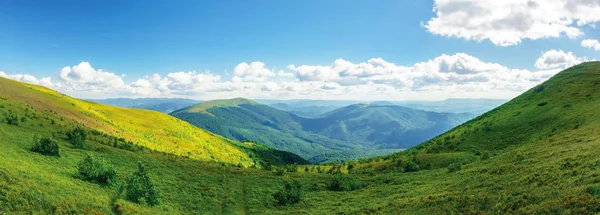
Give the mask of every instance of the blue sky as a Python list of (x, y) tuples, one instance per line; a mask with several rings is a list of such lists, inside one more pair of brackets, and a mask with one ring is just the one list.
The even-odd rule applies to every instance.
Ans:
[[(600, 59), (600, 51), (580, 45), (583, 39), (600, 39), (600, 32), (594, 27), (599, 17), (591, 12), (574, 11), (569, 14), (556, 14), (556, 21), (566, 17), (574, 21), (563, 25), (581, 31), (568, 36), (568, 30), (550, 31), (539, 34), (539, 30), (515, 32), (519, 22), (529, 18), (538, 19), (539, 14), (527, 14), (520, 21), (502, 25), (496, 29), (469, 30), (473, 26), (461, 26), (462, 21), (440, 16), (437, 12), (454, 10), (449, 0), (432, 1), (426, 0), (390, 1), (270, 1), (17, 1), (3, 1), (0, 5), (0, 70), (9, 75), (29, 74), (39, 79), (50, 76), (53, 88), (80, 97), (98, 97), (105, 95), (120, 97), (182, 97), (205, 98), (209, 93), (225, 87), (227, 92), (214, 97), (243, 96), (262, 98), (348, 98), (344, 94), (365, 89), (349, 89), (360, 84), (355, 80), (366, 76), (355, 77), (352, 81), (344, 81), (339, 77), (326, 79), (303, 77), (314, 73), (306, 71), (301, 75), (299, 70), (289, 69), (289, 65), (327, 66), (339, 73), (332, 65), (337, 58), (357, 64), (378, 58), (398, 66), (411, 67), (418, 63), (433, 60), (440, 56), (464, 53), (482, 62), (501, 65), (509, 69), (520, 69), (535, 72), (541, 69), (535, 66), (536, 60), (549, 50), (558, 50), (584, 60)], [(188, 83), (190, 88), (180, 92), (161, 90), (158, 83), (150, 81), (152, 90), (141, 93), (130, 89), (106, 93), (94, 83), (60, 76), (61, 69), (78, 65), (82, 62), (88, 62), (96, 73), (100, 70), (120, 76), (126, 88), (134, 82), (147, 76), (157, 74), (163, 79), (170, 73), (196, 71), (195, 75), (207, 73), (220, 78), (216, 81), (210, 78), (207, 84), (219, 83), (213, 88), (196, 89), (205, 82)], [(239, 89), (232, 89), (222, 82), (232, 82), (234, 67), (243, 62), (261, 62), (268, 71), (287, 73), (291, 75), (265, 75), (269, 78), (247, 78), (244, 82), (258, 89), (273, 83), (269, 92), (284, 90), (283, 82), (303, 82), (300, 87), (313, 88), (320, 86), (332, 86), (340, 89), (334, 93), (305, 91), (287, 94), (275, 93), (246, 95)], [(394, 92), (400, 95), (409, 91), (418, 92), (433, 87), (418, 89), (412, 85), (430, 86), (413, 81), (399, 84), (372, 78), (360, 83), (373, 89), (377, 84), (385, 84), (386, 91), (375, 91), (371, 93)], [(493, 41), (494, 35), (481, 36), (481, 32), (493, 32), (498, 35), (510, 34), (519, 35), (520, 42), (508, 45)], [(475, 96), (459, 93), (433, 98), (440, 99), (447, 97), (485, 97), (492, 92), (484, 90)], [(468, 1), (473, 7), (501, 7), (489, 1)], [(475, 20), (487, 18), (463, 5), (463, 14), (469, 14)], [(445, 83), (432, 86), (439, 90), (445, 86), (462, 84), (451, 82), (452, 76), (443, 76)], [(447, 19), (432, 30), (425, 26), (434, 18)], [(92, 87), (68, 87), (70, 83), (96, 85)], [(502, 96), (515, 96), (525, 85)], [(505, 14), (503, 20), (510, 20), (519, 14)], [(582, 0), (581, 6), (594, 9), (600, 5), (584, 5)], [(575, 22), (582, 19), (591, 20), (581, 25)], [(466, 31), (471, 31), (468, 36), (455, 36)], [(460, 92), (457, 87), (443, 92)], [(443, 29), (456, 35), (443, 35)], [(164, 85), (177, 85), (173, 79)], [(553, 0), (559, 9), (562, 1)], [(540, 19), (540, 23), (553, 21)], [(307, 80), (321, 82), (309, 84)], [(56, 82), (64, 82), (59, 86), (55, 86)]]

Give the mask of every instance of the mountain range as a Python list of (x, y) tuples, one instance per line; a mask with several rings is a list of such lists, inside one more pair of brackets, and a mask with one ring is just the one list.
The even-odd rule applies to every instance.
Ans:
[[(598, 134), (600, 120), (600, 62), (588, 62), (571, 67), (498, 107), (407, 150), (387, 155), (318, 165), (308, 164), (295, 154), (275, 150), (256, 142), (230, 140), (160, 112), (116, 107), (75, 99), (43, 87), (0, 78), (0, 187), (0, 214), (192, 214), (200, 212), (211, 214), (533, 214), (596, 214), (600, 212), (600, 138)], [(196, 115), (206, 115), (219, 120), (218, 113), (235, 110), (264, 121), (266, 126), (292, 128), (303, 124), (293, 120), (296, 115), (285, 112), (288, 120), (271, 119), (259, 114), (261, 110), (270, 110), (250, 100), (238, 99), (197, 104), (180, 112)], [(327, 113), (315, 120), (346, 122), (383, 117), (387, 105), (361, 104)], [(96, 161), (91, 168), (110, 169), (113, 174), (107, 185), (88, 180), (78, 173), (90, 156)], [(145, 182), (153, 182), (142, 188), (156, 190), (151, 197), (159, 198), (154, 205), (133, 201), (128, 197), (134, 189), (127, 185), (141, 178)], [(35, 147), (41, 135), (57, 145), (58, 157), (41, 154)], [(72, 144), (70, 139), (75, 129), (84, 131), (83, 148)], [(308, 132), (317, 135), (336, 124), (322, 123), (318, 130)], [(365, 117), (346, 117), (365, 110), (372, 115)], [(390, 118), (400, 118), (418, 122), (417, 118), (391, 114)], [(237, 119), (233, 117), (220, 122), (235, 124)], [(248, 126), (256, 126), (252, 120), (248, 120)], [(346, 125), (350, 135), (355, 131)]]
[(131, 108), (136, 108), (143, 109), (152, 110), (164, 113), (170, 113), (177, 110), (190, 106), (199, 102), (201, 102), (197, 100), (177, 98), (115, 98), (113, 99), (90, 99), (89, 101), (115, 106)]
[(395, 106), (360, 105), (352, 105), (331, 111), (317, 118), (306, 118), (267, 106), (251, 100), (240, 98), (227, 100), (220, 100), (205, 102), (171, 113), (171, 115), (202, 128), (226, 137), (242, 141), (247, 140), (257, 141), (277, 149), (293, 152), (315, 163), (347, 160), (376, 155), (381, 155), (408, 148), (439, 134), (476, 116), (468, 114), (435, 113)]

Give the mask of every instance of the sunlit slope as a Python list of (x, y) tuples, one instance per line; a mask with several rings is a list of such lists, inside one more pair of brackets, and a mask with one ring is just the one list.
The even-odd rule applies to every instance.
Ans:
[(236, 164), (250, 165), (254, 162), (243, 150), (235, 146), (237, 143), (198, 128), (168, 115), (153, 111), (114, 107), (75, 99), (46, 88), (14, 81), (0, 77), (0, 96), (10, 100), (17, 101), (39, 110), (48, 110), (53, 112), (69, 121), (83, 123), (86, 127), (95, 129), (127, 140), (154, 150), (185, 156), (195, 159), (217, 161)]

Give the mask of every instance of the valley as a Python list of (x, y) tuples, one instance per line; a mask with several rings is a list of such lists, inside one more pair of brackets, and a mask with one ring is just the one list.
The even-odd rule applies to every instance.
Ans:
[[(229, 140), (160, 113), (106, 106), (74, 99), (45, 88), (0, 78), (0, 111), (3, 117), (0, 126), (0, 163), (0, 213), (17, 213), (34, 212), (43, 213), (150, 214), (198, 213), (219, 214), (288, 214), (292, 213), (309, 214), (328, 213), (351, 214), (498, 214), (597, 214), (600, 203), (600, 162), (597, 157), (600, 141), (597, 134), (600, 122), (597, 110), (599, 105), (600, 63), (590, 62), (571, 67), (499, 107), (412, 148), (390, 155), (316, 165), (302, 164), (302, 160), (291, 154), (282, 155), (256, 143)], [(77, 178), (77, 164), (87, 153), (102, 159), (116, 170), (116, 180), (123, 181), (135, 170), (138, 162), (144, 163), (158, 193), (160, 204), (153, 206), (127, 201), (116, 185), (98, 185)], [(30, 150), (35, 135), (51, 136), (58, 141), (60, 157), (45, 156)], [(273, 194), (284, 188), (282, 181), (297, 181), (302, 190), (301, 200), (293, 204), (278, 204)], [(131, 127), (143, 123), (143, 118), (136, 117), (136, 112), (151, 114), (186, 132), (166, 134), (167, 130)], [(70, 144), (66, 132), (79, 124), (84, 126), (88, 132), (84, 148), (77, 148)], [(204, 106), (192, 106), (189, 111), (214, 113), (209, 110), (215, 107), (254, 106), (252, 101), (244, 100), (232, 105), (231, 101)], [(188, 132), (208, 139), (186, 143)], [(153, 135), (162, 144), (176, 142), (178, 146), (158, 145), (150, 140)], [(134, 145), (125, 147), (129, 140)]]

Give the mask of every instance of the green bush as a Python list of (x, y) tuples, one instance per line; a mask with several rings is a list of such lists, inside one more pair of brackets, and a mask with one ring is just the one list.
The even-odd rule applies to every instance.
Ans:
[(488, 160), (490, 157), (490, 153), (488, 152), (484, 152), (483, 154), (482, 152), (481, 159), (482, 160)]
[(591, 186), (587, 188), (586, 192), (591, 195), (597, 198), (600, 198), (600, 187), (596, 186)]
[(281, 167), (277, 167), (276, 169), (275, 167), (275, 175), (279, 176), (283, 176), (284, 175), (286, 171), (285, 169)]
[(454, 163), (453, 163), (449, 165), (448, 165), (447, 169), (448, 167), (448, 172), (455, 172), (461, 170), (462, 166), (460, 163), (456, 162)]
[(126, 199), (132, 202), (140, 204), (141, 203), (145, 203), (150, 206), (154, 206), (159, 204), (158, 193), (155, 188), (144, 167), (141, 163), (138, 163), (138, 171), (134, 173), (128, 178), (125, 186), (126, 194)]
[(300, 202), (302, 199), (304, 194), (302, 188), (302, 186), (298, 181), (289, 179), (290, 178), (284, 178), (283, 183), (283, 189), (278, 191), (271, 195), (273, 196), (273, 197), (276, 201), (278, 205), (283, 205), (294, 204)]
[(414, 172), (419, 170), (420, 169), (419, 165), (415, 162), (414, 161), (410, 161), (406, 164), (405, 168), (405, 172)]
[(57, 141), (50, 137), (44, 137), (40, 139), (36, 137), (34, 137), (34, 143), (32, 149), (31, 147), (31, 151), (50, 156), (55, 156), (60, 157), (59, 152), (59, 147), (57, 143)]
[(87, 135), (86, 129), (80, 126), (78, 126), (75, 128), (67, 132), (67, 138), (69, 142), (77, 148), (85, 148), (85, 142)]
[(327, 189), (331, 191), (349, 191), (356, 190), (362, 188), (362, 183), (361, 185), (360, 181), (356, 180), (355, 179), (340, 173), (336, 174), (334, 174), (327, 185)]
[(95, 160), (93, 156), (88, 154), (83, 160), (79, 162), (77, 166), (78, 172), (78, 176), (83, 180), (92, 182), (100, 184), (112, 184), (116, 182), (116, 172), (112, 166), (105, 164), (103, 160)]
[(14, 114), (15, 113), (11, 111), (13, 110), (8, 110), (10, 111), (6, 114), (5, 115), (5, 120), (7, 124), (12, 125), (18, 126), (19, 124), (19, 119), (18, 115)]

